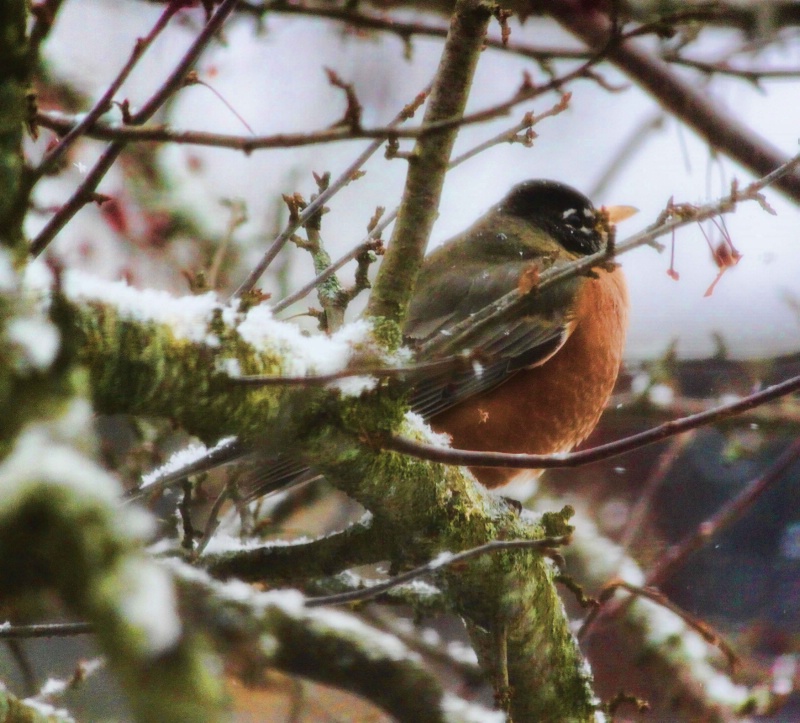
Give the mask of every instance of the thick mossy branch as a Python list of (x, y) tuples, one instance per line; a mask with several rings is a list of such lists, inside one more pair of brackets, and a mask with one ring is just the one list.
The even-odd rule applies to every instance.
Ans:
[[(419, 564), (445, 550), (464, 550), (495, 539), (533, 539), (564, 532), (557, 519), (549, 528), (528, 525), (457, 469), (430, 464), (381, 450), (358, 440), (371, 440), (383, 430), (394, 429), (402, 405), (389, 388), (360, 397), (342, 397), (334, 391), (271, 387), (243, 392), (231, 387), (221, 369), (223, 359), (237, 359), (240, 367), (249, 372), (290, 370), (293, 348), (284, 341), (287, 331), (276, 326), (270, 342), (268, 325), (257, 350), (242, 338), (246, 319), (223, 312), (212, 313), (216, 339), (212, 344), (182, 340), (169, 324), (134, 321), (110, 304), (97, 301), (75, 307), (85, 344), (82, 356), (89, 362), (97, 399), (114, 410), (174, 416), (190, 429), (217, 437), (223, 434), (268, 435), (286, 439), (289, 447), (302, 443), (301, 457), (327, 476), (330, 481), (374, 513), (373, 525), (386, 538), (385, 554), (395, 568)], [(510, 707), (519, 719), (586, 719), (592, 711), (588, 676), (552, 583), (551, 564), (534, 552), (509, 552), (477, 559), (443, 575), (446, 591), (466, 620), (486, 670), (508, 667), (509, 684), (514, 690)], [(484, 630), (496, 630), (499, 624), (507, 632), (507, 662), (498, 660)], [(405, 428), (403, 434), (420, 435), (420, 430)]]
[[(332, 610), (314, 610), (304, 607), (302, 595), (294, 591), (258, 592), (251, 589), (234, 588), (208, 580), (204, 575), (179, 565), (178, 576), (183, 570), (182, 597), (191, 601), (188, 612), (210, 625), (218, 645), (226, 646), (227, 658), (235, 661), (244, 679), (257, 682), (269, 667), (353, 692), (376, 704), (398, 720), (436, 723), (477, 720), (480, 713), (473, 710), (472, 718), (452, 710), (452, 697), (445, 693), (436, 679), (420, 662), (417, 655), (395, 637), (376, 630), (349, 614)], [(482, 720), (491, 720), (492, 712), (484, 710)]]
[[(383, 537), (381, 553), (397, 569), (420, 564), (447, 550), (461, 551), (498, 539), (538, 539), (567, 532), (566, 520), (556, 515), (539, 524), (528, 523), (478, 485), (460, 469), (424, 462), (378, 448), (381, 435), (394, 430), (415, 438), (426, 433), (412, 421), (402, 422), (402, 392), (389, 384), (358, 397), (340, 395), (337, 390), (271, 386), (244, 392), (231, 386), (221, 369), (223, 360), (234, 360), (249, 373), (292, 369), (292, 354), (299, 352), (282, 324), (266, 319), (257, 349), (242, 338), (251, 319), (222, 310), (211, 315), (216, 324), (213, 343), (207, 343), (205, 329), (194, 342), (178, 336), (175, 324), (136, 321), (109, 303), (81, 301), (74, 308), (85, 346), (80, 355), (89, 363), (96, 398), (103, 409), (174, 417), (192, 431), (215, 437), (234, 433), (254, 440), (269, 438), (272, 446), (281, 444), (374, 514), (372, 525)], [(445, 569), (439, 582), (467, 623), (485, 669), (493, 674), (500, 668), (508, 668), (512, 712), (518, 720), (588, 720), (593, 709), (589, 678), (554, 587), (552, 564), (536, 552), (516, 551), (476, 558), (452, 570)], [(484, 635), (499, 628), (507, 631), (507, 661), (497, 659)], [(246, 555), (239, 564), (234, 555), (223, 563), (229, 570), (241, 563), (251, 576), (259, 573)], [(363, 337), (357, 343), (369, 348)], [(322, 338), (320, 344), (336, 343)]]
[[(476, 558), (443, 573), (440, 581), (455, 610), (467, 621), (467, 626), (484, 670), (496, 678), (500, 668), (507, 668), (511, 694), (509, 709), (516, 720), (590, 720), (594, 713), (591, 679), (571, 632), (554, 584), (554, 566), (537, 552), (517, 551)], [(389, 453), (363, 451), (329, 462), (320, 458), (318, 467), (329, 480), (373, 511), (376, 525), (390, 537), (403, 543), (393, 561), (394, 566), (418, 563), (446, 550), (464, 550), (497, 539), (532, 539), (569, 533), (568, 514), (546, 516), (541, 524), (530, 525), (483, 490), (459, 469), (430, 464)], [(503, 630), (506, 641), (506, 660), (498, 660), (493, 643), (497, 630)]]
[(204, 555), (198, 562), (215, 578), (235, 578), (252, 582), (285, 583), (331, 576), (352, 567), (380, 562), (391, 557), (390, 540), (370, 523), (364, 524), (358, 523), (341, 532), (323, 537), (307, 543), (287, 545), (267, 545), (254, 549)]
[[(109, 289), (136, 296), (137, 292), (118, 285), (108, 285), (103, 299), (84, 293), (71, 297), (75, 327), (79, 337), (79, 357), (90, 370), (92, 393), (98, 412), (154, 415), (172, 419), (208, 443), (234, 433), (244, 442), (256, 442), (267, 457), (274, 451), (285, 452), (300, 443), (318, 425), (336, 423), (337, 418), (348, 413), (357, 415), (358, 400), (350, 397), (340, 401), (339, 391), (316, 386), (246, 386), (236, 383), (232, 375), (297, 375), (298, 367), (313, 376), (315, 371), (309, 355), (328, 361), (339, 358), (342, 369), (350, 359), (375, 364), (377, 353), (364, 324), (347, 329), (347, 338), (306, 340), (294, 326), (272, 320), (267, 309), (254, 308), (242, 313), (215, 302), (209, 297), (199, 304), (196, 297), (181, 299), (163, 296), (174, 308), (174, 313), (151, 316), (146, 306), (133, 311), (108, 294)], [(364, 418), (373, 430), (387, 427), (373, 414)], [(381, 389), (374, 395), (385, 400), (389, 396)], [(394, 418), (399, 418), (399, 406), (395, 400)], [(145, 302), (148, 292), (143, 292), (140, 300)]]
[[(148, 531), (140, 512), (118, 509), (115, 481), (61, 438), (65, 431), (49, 425), (30, 425), (20, 436), (14, 449), (0, 467), (0, 588), (3, 605), (34, 604), (46, 593), (56, 592), (76, 617), (92, 622), (101, 646), (124, 689), (138, 721), (216, 721), (222, 713), (222, 694), (220, 682), (207, 665), (208, 651), (202, 642), (186, 631), (178, 616), (172, 581), (167, 573), (143, 553), (141, 536)], [(79, 405), (61, 425), (72, 433), (89, 428), (90, 420), (86, 405)]]
[[(458, 131), (458, 125), (454, 124), (434, 133), (427, 134), (418, 140), (409, 158), (409, 167), (403, 197), (390, 241), (370, 298), (367, 310), (368, 316), (385, 318), (399, 323), (403, 321), (433, 225), (438, 213), (439, 201), (451, 153)], [(456, 0), (449, 32), (422, 124), (458, 120), (463, 114), (492, 10), (491, 5), (483, 0)]]

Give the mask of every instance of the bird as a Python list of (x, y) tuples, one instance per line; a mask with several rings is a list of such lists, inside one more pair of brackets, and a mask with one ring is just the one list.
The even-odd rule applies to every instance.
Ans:
[[(636, 212), (630, 205), (597, 209), (585, 195), (562, 182), (537, 179), (520, 183), (465, 231), (441, 245), (423, 260), (403, 328), (406, 343), (425, 360), (425, 349), (437, 348), (435, 342), (512, 290), (524, 291), (527, 299), (511, 316), (485, 328), (470, 340), (470, 353), (479, 362), (465, 368), (410, 378), (409, 407), (424, 417), (436, 431), (447, 433), (456, 447), (471, 450), (548, 454), (568, 451), (585, 439), (595, 427), (610, 396), (621, 366), (630, 304), (622, 268), (612, 262), (537, 292), (534, 283), (540, 273), (604, 249), (615, 224)], [(189, 475), (231, 462), (249, 458), (251, 470), (239, 484), (244, 502), (320, 476), (284, 456), (267, 462), (255, 451), (232, 439), (182, 469), (167, 474), (142, 491), (149, 494)], [(488, 489), (503, 486), (517, 473), (513, 470), (473, 467), (472, 472)]]
[[(411, 396), (411, 407), (429, 421), (434, 430), (447, 433), (457, 448), (481, 451), (549, 454), (569, 451), (585, 439), (596, 426), (610, 396), (621, 366), (628, 320), (629, 299), (622, 269), (617, 265), (559, 283), (541, 294), (531, 293), (531, 301), (513, 317), (487, 330), (469, 343), (489, 361), (479, 374), (463, 375), (460, 381), (421, 382)], [(515, 185), (503, 200), (467, 229), (428, 255), (422, 265), (404, 328), (409, 343), (430, 341), (524, 283), (530, 275), (599, 251), (608, 243), (609, 226), (637, 212), (632, 206), (613, 206), (600, 213), (586, 196), (566, 184), (549, 180), (531, 180)], [(518, 472), (501, 468), (473, 468), (480, 482), (491, 489), (505, 484)]]

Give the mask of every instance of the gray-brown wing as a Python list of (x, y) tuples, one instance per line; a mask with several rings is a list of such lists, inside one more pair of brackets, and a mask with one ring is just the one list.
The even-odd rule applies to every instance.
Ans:
[[(466, 399), (493, 388), (521, 369), (542, 364), (557, 352), (571, 333), (572, 303), (579, 283), (563, 284), (532, 298), (526, 315), (484, 329), (470, 343), (470, 350), (476, 360), (472, 367), (458, 371), (445, 371), (419, 380), (414, 384), (410, 400), (412, 408), (426, 418), (431, 418)], [(410, 343), (429, 342), (438, 335), (449, 335), (452, 327), (491, 304), (517, 286), (526, 264), (516, 262), (497, 267), (490, 273), (467, 268), (455, 278), (451, 273), (446, 286), (428, 283), (424, 275), (413, 300), (405, 330)]]
[(442, 372), (419, 380), (413, 387), (410, 400), (412, 409), (428, 419), (463, 401), (493, 388), (521, 369), (541, 364), (557, 352), (569, 336), (569, 324), (565, 323), (543, 328), (535, 324), (518, 323), (513, 329), (506, 329), (509, 335), (494, 339), (487, 347), (481, 347), (475, 351), (475, 359), (470, 368), (459, 371)]

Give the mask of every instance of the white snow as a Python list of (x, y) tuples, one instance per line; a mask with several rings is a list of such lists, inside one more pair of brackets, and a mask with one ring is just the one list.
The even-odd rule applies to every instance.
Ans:
[(163, 477), (185, 467), (201, 458), (209, 452), (217, 450), (233, 441), (236, 437), (225, 437), (218, 442), (215, 446), (209, 449), (201, 443), (194, 443), (172, 454), (164, 464), (141, 477), (142, 487), (146, 487)]
[(54, 361), (60, 345), (60, 334), (54, 325), (43, 317), (31, 316), (18, 316), (11, 319), (6, 328), (6, 334), (9, 341), (18, 351), (22, 352), (22, 361), (24, 365), (37, 371), (45, 371)]
[(168, 651), (178, 643), (182, 630), (182, 625), (176, 609), (177, 604), (173, 582), (167, 571), (151, 561), (144, 559), (127, 559), (118, 573), (118, 580), (121, 591), (120, 597), (122, 614), (130, 625), (135, 627), (142, 635), (143, 653), (149, 657), (155, 657)]

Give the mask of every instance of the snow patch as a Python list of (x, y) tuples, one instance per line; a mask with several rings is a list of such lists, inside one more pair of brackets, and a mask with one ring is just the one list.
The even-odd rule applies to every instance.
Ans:
[(32, 316), (18, 316), (9, 321), (6, 331), (6, 335), (10, 343), (22, 353), (23, 357), (16, 361), (22, 361), (25, 367), (38, 371), (45, 371), (53, 363), (60, 345), (60, 334), (54, 325), (44, 318)]
[(194, 443), (172, 454), (164, 464), (141, 477), (141, 484), (142, 488), (149, 486), (161, 478), (178, 471), (202, 458), (206, 454), (216, 451), (236, 440), (234, 436), (222, 438), (215, 446), (210, 449), (201, 443)]
[(167, 571), (150, 561), (127, 559), (119, 572), (120, 600), (121, 612), (128, 624), (136, 628), (142, 635), (144, 654), (150, 658), (166, 653), (178, 643), (182, 630), (182, 625), (176, 610), (176, 597), (172, 580)]
[(62, 282), (65, 293), (72, 300), (98, 301), (113, 306), (123, 318), (139, 322), (150, 322), (168, 325), (176, 337), (198, 343), (204, 342), (208, 333), (208, 325), (215, 310), (221, 308), (221, 304), (213, 292), (195, 296), (176, 297), (162, 290), (134, 288), (121, 281), (107, 281), (72, 269), (64, 274)]
[(507, 719), (504, 712), (488, 709), (481, 705), (471, 702), (445, 691), (441, 700), (441, 708), (445, 721), (456, 723), (503, 723)]

